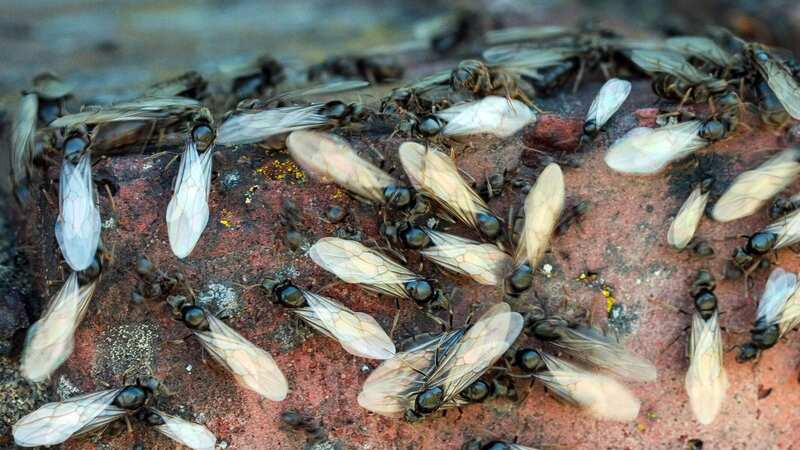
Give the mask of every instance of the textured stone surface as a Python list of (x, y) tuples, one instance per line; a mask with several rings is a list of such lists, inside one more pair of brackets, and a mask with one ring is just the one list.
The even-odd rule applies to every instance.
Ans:
[[(181, 149), (157, 157), (132, 155), (100, 161), (94, 170), (107, 170), (120, 181), (113, 212), (107, 195), (100, 195), (104, 239), (115, 260), (103, 278), (77, 337), (75, 353), (53, 378), (54, 400), (60, 393), (103, 389), (103, 383), (118, 385), (148, 371), (163, 379), (173, 395), (164, 400), (167, 411), (204, 423), (231, 449), (343, 448), (348, 449), (457, 449), (468, 437), (518, 439), (519, 443), (546, 448), (676, 449), (692, 437), (704, 440), (708, 448), (765, 449), (796, 447), (800, 422), (798, 371), (800, 340), (795, 332), (752, 365), (737, 365), (732, 350), (724, 358), (730, 380), (729, 398), (715, 424), (703, 428), (693, 421), (683, 386), (687, 317), (674, 309), (691, 309), (687, 286), (697, 269), (710, 268), (720, 281), (725, 258), (751, 232), (768, 223), (765, 212), (725, 225), (704, 218), (698, 233), (714, 246), (716, 257), (702, 260), (672, 251), (665, 242), (669, 221), (699, 177), (697, 167), (718, 177), (720, 189), (738, 173), (761, 162), (787, 139), (749, 115), (743, 129), (656, 176), (641, 178), (623, 177), (607, 169), (601, 158), (607, 144), (637, 125), (653, 126), (658, 105), (646, 81), (635, 82), (631, 99), (611, 121), (608, 132), (580, 151), (564, 143), (574, 142), (586, 109), (600, 82), (587, 80), (574, 95), (562, 93), (540, 104), (547, 112), (538, 124), (503, 142), (485, 137), (452, 145), (459, 166), (475, 180), (509, 169), (509, 177), (533, 182), (541, 164), (554, 159), (564, 164), (568, 201), (589, 200), (593, 206), (582, 222), (554, 240), (545, 261), (553, 267), (551, 277), (537, 277), (535, 293), (521, 298), (519, 308), (543, 302), (551, 312), (576, 317), (590, 313), (596, 326), (606, 327), (607, 300), (598, 290), (575, 279), (588, 268), (599, 272), (610, 285), (625, 314), (614, 323), (628, 349), (657, 363), (658, 382), (631, 386), (644, 403), (638, 420), (625, 424), (598, 422), (553, 399), (538, 386), (520, 382), (521, 401), (495, 400), (413, 426), (367, 413), (356, 405), (356, 395), (375, 362), (353, 357), (270, 302), (257, 285), (269, 274), (292, 276), (301, 286), (321, 291), (355, 309), (371, 313), (388, 329), (397, 310), (394, 302), (352, 286), (339, 284), (305, 257), (302, 250), (319, 237), (337, 235), (377, 240), (380, 215), (374, 208), (357, 203), (337, 188), (310, 182), (280, 154), (257, 147), (230, 148), (216, 155), (209, 224), (190, 258), (178, 262), (169, 251), (164, 215), (177, 165), (166, 165)], [(14, 96), (25, 79), (51, 62), (81, 84), (80, 98), (105, 98), (100, 86), (121, 90), (131, 82), (137, 86), (164, 73), (134, 70), (145, 61), (171, 61), (165, 71), (202, 67), (209, 54), (240, 51), (272, 28), (254, 18), (248, 27), (225, 14), (204, 39), (189, 21), (171, 29), (183, 49), (190, 38), (199, 42), (195, 50), (172, 59), (157, 50), (147, 52), (117, 39), (113, 23), (93, 31), (87, 37), (100, 51), (76, 45), (75, 31), (33, 65), (5, 77), (3, 95)], [(214, 302), (234, 302), (226, 322), (273, 355), (288, 377), (292, 391), (285, 402), (272, 404), (241, 388), (207, 355), (161, 301), (130, 302), (136, 282), (135, 261), (146, 254), (163, 270), (183, 272), (192, 289)], [(31, 212), (20, 229), (36, 294), (28, 302), (34, 314), (65, 276), (58, 267), (60, 258), (53, 233), (57, 174), (52, 170)], [(744, 342), (767, 274), (756, 272), (747, 297), (743, 282), (718, 281), (718, 289), (726, 349)], [(5, 42), (20, 63), (31, 59), (19, 49), (41, 49), (45, 37), (69, 30), (71, 8), (61, 5), (46, 23), (17, 25), (35, 37)], [(463, 322), (471, 303), (491, 304), (499, 298), (498, 291), (437, 272), (427, 264), (423, 271), (436, 275), (448, 289), (456, 287), (455, 323)], [(104, 437), (97, 448), (124, 449), (142, 441), (147, 448), (174, 449), (172, 442), (136, 424), (131, 434)], [(401, 137), (344, 134), (368, 158), (380, 151), (391, 169)], [(28, 387), (11, 370), (1, 369), (13, 387), (1, 390), (25, 409), (44, 401), (43, 386)], [(306, 244), (292, 251), (285, 240), (288, 229), (278, 220), (285, 199), (292, 199), (300, 209), (298, 228)], [(309, 432), (281, 427), (281, 411), (294, 409), (312, 418), (324, 431), (324, 439), (311, 444)], [(437, 327), (407, 302), (402, 302), (397, 339)], [(163, 16), (126, 7), (122, 30), (140, 33), (153, 17), (170, 24), (181, 14)], [(489, 205), (500, 216), (520, 206), (525, 193), (508, 185)], [(535, 20), (574, 21), (574, 13), (546, 5)], [(800, 270), (800, 259), (788, 250), (778, 253), (776, 262), (788, 270)], [(333, 225), (322, 218), (334, 203), (349, 212), (342, 222)], [(329, 24), (354, 22), (353, 9), (340, 10)], [(235, 42), (223, 31), (239, 26), (250, 38)], [(65, 448), (96, 448), (90, 441), (74, 441)], [(315, 39), (340, 45), (326, 34)], [(452, 227), (455, 233), (472, 233), (463, 227)], [(119, 67), (107, 61), (128, 61)], [(420, 258), (407, 254), (414, 265)]]

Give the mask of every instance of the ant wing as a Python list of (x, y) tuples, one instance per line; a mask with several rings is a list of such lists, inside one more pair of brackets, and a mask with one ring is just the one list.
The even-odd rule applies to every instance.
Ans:
[(422, 343), (407, 351), (398, 353), (393, 357), (383, 362), (372, 372), (364, 383), (358, 397), (358, 402), (361, 407), (378, 414), (389, 417), (398, 418), (402, 417), (407, 409), (413, 409), (415, 395), (425, 385), (425, 381), (437, 363), (437, 356), (441, 359), (440, 352), (445, 352), (452, 346), (452, 342), (460, 337), (460, 333), (447, 333)]
[(704, 320), (696, 311), (693, 315), (689, 349), (690, 364), (686, 376), (685, 385), (693, 413), (700, 423), (706, 425), (711, 423), (718, 414), (724, 401), (728, 383), (727, 377), (723, 365), (723, 351), (720, 327), (718, 321), (718, 312), (714, 313), (708, 320)]
[(638, 415), (641, 402), (627, 388), (616, 380), (605, 375), (587, 371), (558, 358), (542, 353), (542, 357), (548, 370), (535, 374), (535, 377), (545, 385), (547, 389), (566, 402), (580, 407), (593, 416), (600, 419), (626, 422), (634, 420)]
[(751, 215), (763, 206), (766, 202), (793, 182), (800, 173), (800, 149), (787, 149), (754, 169), (743, 173), (738, 176), (716, 203), (712, 212), (713, 218), (720, 222), (731, 221)]
[(631, 84), (629, 81), (612, 78), (603, 85), (592, 103), (586, 117), (586, 122), (594, 120), (597, 128), (602, 128), (611, 117), (618, 110), (629, 95), (631, 90)]
[(310, 307), (291, 309), (294, 313), (298, 315), (315, 328), (327, 336), (337, 340), (345, 350), (354, 355), (365, 358), (385, 360), (394, 356), (396, 351), (394, 344), (377, 321), (370, 315), (360, 312), (355, 312), (332, 299), (303, 290), (304, 296)]
[(593, 365), (607, 370), (623, 378), (639, 381), (654, 381), (657, 377), (657, 370), (652, 363), (629, 352), (621, 345), (602, 334), (599, 330), (589, 327), (583, 327), (579, 329), (568, 327), (562, 327), (560, 338), (550, 342), (555, 346), (560, 348), (577, 358), (585, 361)]
[(511, 257), (493, 244), (481, 243), (449, 234), (427, 229), (423, 229), (435, 245), (420, 251), (422, 255), (439, 265), (451, 271), (468, 276), (478, 283), (485, 285), (496, 285), (502, 281), (504, 273), (511, 267)]
[(481, 213), (492, 214), (486, 204), (473, 189), (471, 189), (461, 177), (454, 162), (450, 157), (439, 151), (431, 148), (426, 148), (420, 144), (412, 142), (406, 142), (401, 145), (399, 151), (401, 162), (411, 182), (418, 191), (422, 191), (438, 201), (447, 212), (464, 223), (478, 229), (477, 214)]
[(441, 133), (446, 136), (460, 136), (487, 133), (503, 138), (511, 136), (524, 127), (536, 120), (536, 112), (520, 101), (497, 96), (488, 96), (482, 99), (463, 106), (457, 105), (458, 110), (452, 111), (448, 108), (436, 114), (448, 122)]
[(211, 450), (215, 449), (217, 440), (213, 433), (204, 426), (190, 422), (178, 417), (167, 414), (151, 408), (150, 411), (160, 416), (164, 423), (155, 427), (156, 430), (178, 443), (194, 450)]
[(12, 164), (12, 170), (14, 182), (19, 184), (26, 178), (28, 167), (34, 158), (35, 146), (35, 140), (38, 106), (38, 99), (36, 94), (26, 94), (21, 98), (17, 113), (14, 120), (12, 139), (12, 147), (13, 151)]
[(705, 210), (706, 205), (708, 200), (709, 192), (703, 192), (702, 186), (698, 186), (692, 191), (690, 195), (681, 207), (669, 229), (667, 239), (669, 244), (678, 250), (682, 250), (686, 247), (693, 237)]
[(66, 261), (74, 271), (81, 271), (90, 266), (94, 259), (100, 238), (101, 228), (101, 220), (91, 172), (91, 157), (90, 152), (86, 152), (80, 158), (77, 164), (73, 165), (68, 158), (64, 158), (60, 174), (59, 189), (60, 208), (55, 228), (55, 234), (63, 255)]
[(792, 272), (787, 272), (778, 266), (771, 273), (767, 281), (759, 303), (756, 316), (758, 321), (760, 321), (767, 325), (777, 324), (781, 319), (781, 316), (789, 298), (798, 290), (798, 282), (797, 275)]
[(254, 112), (242, 112), (232, 116), (223, 122), (217, 132), (216, 143), (225, 146), (258, 143), (271, 136), (309, 128), (319, 127), (328, 123), (328, 118), (320, 112), (320, 105), (311, 105), (309, 106), (294, 106), (277, 108)]
[(384, 191), (386, 187), (397, 184), (393, 178), (377, 167), (360, 157), (347, 142), (333, 135), (306, 131), (297, 131), (290, 134), (286, 141), (287, 147), (292, 158), (309, 174), (322, 183), (334, 183), (357, 195), (380, 205), (385, 203)]
[(507, 303), (502, 302), (492, 306), (476, 323), (470, 326), (459, 341), (445, 356), (436, 369), (426, 381), (427, 386), (442, 386), (444, 393), (444, 403), (449, 403), (461, 392), (476, 380), (500, 358), (517, 338), (522, 329), (524, 320), (520, 314), (512, 311)]
[(79, 289), (77, 272), (73, 272), (48, 306), (46, 311), (37, 322), (30, 327), (28, 331), (20, 364), (20, 371), (26, 379), (36, 382), (44, 381), (71, 355), (74, 345), (74, 334), (84, 315), (89, 302), (95, 290), (96, 281)]
[(404, 289), (404, 283), (420, 278), (415, 274), (386, 256), (355, 241), (331, 237), (327, 237), (319, 240), (309, 249), (308, 254), (316, 264), (348, 283), (361, 284), (367, 287), (393, 296), (404, 297), (408, 296)]
[(60, 444), (73, 436), (94, 430), (119, 418), (130, 412), (130, 411), (111, 405), (115, 398), (122, 389), (112, 389), (78, 396), (59, 402), (48, 403), (18, 420), (12, 427), (12, 432), (16, 444), (23, 447), (50, 446)]
[(279, 401), (284, 400), (288, 392), (288, 384), (285, 377), (269, 353), (256, 346), (217, 318), (211, 315), (207, 315), (210, 331), (195, 331), (196, 336), (217, 361), (231, 372), (239, 384), (272, 401)]
[(210, 191), (213, 156), (213, 148), (207, 149), (203, 154), (199, 155), (195, 143), (190, 139), (182, 156), (180, 165), (175, 184), (173, 195), (167, 207), (166, 217), (168, 233), (171, 249), (178, 258), (186, 258), (194, 248), (206, 226), (209, 218), (208, 195)]
[(769, 57), (764, 59), (760, 58), (755, 58), (756, 63), (763, 77), (786, 111), (796, 120), (800, 120), (800, 86), (787, 67), (770, 54)]
[(800, 242), (800, 210), (788, 214), (775, 222), (766, 227), (763, 231), (773, 233), (778, 235), (774, 249), (776, 250)]
[(537, 179), (535, 184), (526, 197), (524, 205), (525, 216), (523, 229), (518, 242), (514, 257), (514, 262), (517, 267), (527, 261), (534, 270), (537, 266), (539, 261), (546, 251), (554, 229), (563, 211), (565, 199), (565, 189), (562, 171), (558, 164), (550, 163), (542, 172)]
[(682, 158), (707, 145), (707, 141), (698, 135), (703, 122), (692, 120), (655, 129), (640, 127), (631, 130), (615, 142), (609, 149), (605, 157), (606, 164), (613, 170), (623, 173), (635, 175), (646, 175), (658, 172), (671, 162)]

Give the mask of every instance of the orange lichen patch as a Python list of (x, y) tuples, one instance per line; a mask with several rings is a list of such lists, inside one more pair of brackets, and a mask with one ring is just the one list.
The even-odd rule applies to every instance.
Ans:
[(280, 160), (276, 159), (268, 162), (256, 169), (256, 173), (261, 175), (270, 180), (284, 180), (295, 183), (304, 182), (306, 177), (302, 169), (289, 159), (285, 160)]

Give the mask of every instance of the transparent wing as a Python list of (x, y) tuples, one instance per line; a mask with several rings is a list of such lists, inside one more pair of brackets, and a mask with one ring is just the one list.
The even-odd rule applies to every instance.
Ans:
[(195, 332), (195, 334), (216, 360), (230, 371), (241, 385), (272, 401), (279, 401), (284, 400), (288, 392), (288, 383), (282, 372), (269, 353), (256, 346), (215, 317), (209, 314), (207, 318), (210, 328), (207, 332)]
[(535, 375), (549, 390), (564, 401), (580, 407), (598, 419), (628, 422), (634, 420), (638, 415), (640, 407), (640, 401), (623, 385), (612, 378), (602, 374), (589, 372), (558, 358), (545, 354), (541, 355), (548, 369)]
[(426, 381), (426, 386), (442, 386), (444, 390), (444, 402), (446, 403), (453, 398), (476, 380), (503, 355), (510, 346), (517, 338), (522, 329), (524, 320), (520, 314), (511, 311), (509, 305), (503, 302), (494, 305), (474, 324), (467, 330), (459, 342), (451, 349)]
[(554, 229), (563, 211), (565, 199), (565, 187), (562, 172), (558, 164), (551, 163), (540, 174), (535, 184), (526, 197), (524, 205), (525, 216), (523, 229), (515, 252), (514, 263), (518, 266), (527, 261), (534, 270), (547, 249), (547, 248)]
[(309, 86), (285, 92), (271, 98), (267, 101), (273, 101), (281, 99), (325, 95), (344, 92), (361, 89), (368, 87), (370, 83), (363, 80), (343, 80), (333, 82)]
[(487, 133), (503, 138), (511, 136), (524, 127), (536, 120), (536, 113), (526, 105), (519, 101), (496, 96), (489, 96), (480, 100), (464, 105), (455, 105), (453, 112), (450, 107), (436, 114), (446, 120), (447, 124), (441, 132), (446, 136), (458, 136)]
[(609, 119), (613, 116), (630, 94), (631, 89), (631, 85), (630, 81), (613, 78), (607, 81), (601, 88), (590, 107), (586, 117), (586, 122), (594, 120), (597, 128), (603, 127)]
[(56, 222), (55, 233), (59, 246), (66, 261), (74, 271), (80, 271), (85, 269), (93, 262), (100, 238), (101, 221), (91, 173), (91, 158), (90, 153), (86, 152), (75, 166), (65, 157), (62, 165), (59, 186), (60, 211)]
[(800, 325), (800, 289), (796, 289), (789, 297), (782, 311), (779, 323), (780, 332), (781, 336), (785, 335), (788, 332)]
[(577, 358), (583, 360), (597, 367), (605, 369), (623, 378), (639, 381), (654, 381), (657, 377), (657, 370), (652, 363), (629, 352), (620, 344), (603, 335), (599, 330), (589, 327), (574, 328), (568, 327), (562, 327), (560, 338), (550, 343)]
[(570, 35), (574, 32), (571, 29), (559, 26), (540, 26), (536, 27), (512, 27), (486, 31), (485, 37), (486, 42), (491, 45), (497, 45), (522, 41), (534, 41), (549, 40)]
[(176, 417), (151, 408), (150, 410), (160, 416), (165, 423), (155, 427), (156, 430), (178, 443), (194, 450), (213, 450), (216, 445), (216, 438), (213, 433), (204, 426)]
[(370, 411), (384, 416), (397, 418), (403, 416), (405, 410), (413, 407), (414, 396), (424, 384), (426, 378), (435, 367), (437, 356), (444, 342), (449, 342), (458, 338), (458, 334), (449, 333), (429, 340), (408, 351), (398, 353), (393, 357), (383, 362), (372, 372), (364, 383), (357, 399), (360, 406)]
[(566, 60), (579, 55), (581, 49), (571, 46), (530, 46), (506, 45), (488, 48), (484, 51), (482, 56), (487, 63), (495, 66), (499, 66), (503, 69), (518, 75), (536, 78), (540, 77), (538, 70), (560, 64)]
[(658, 172), (671, 162), (682, 158), (707, 145), (707, 141), (698, 135), (702, 122), (694, 120), (654, 129), (642, 127), (632, 129), (610, 147), (605, 157), (606, 164), (612, 169), (619, 172), (636, 175), (646, 175)]
[(705, 210), (708, 199), (709, 192), (703, 192), (702, 188), (698, 185), (691, 193), (678, 212), (669, 229), (667, 239), (669, 244), (678, 250), (682, 250), (686, 247), (693, 237)]
[(224, 146), (256, 143), (262, 141), (271, 136), (324, 125), (328, 122), (327, 117), (319, 113), (319, 105), (311, 105), (309, 106), (296, 106), (277, 108), (256, 112), (242, 112), (227, 119), (218, 129), (216, 143)]
[(384, 190), (388, 186), (397, 184), (393, 178), (377, 167), (357, 155), (347, 142), (333, 135), (306, 131), (295, 131), (287, 139), (286, 144), (292, 158), (308, 173), (313, 177), (323, 183), (334, 183), (363, 198), (379, 204), (385, 203)]
[(686, 376), (685, 385), (693, 413), (700, 423), (706, 425), (711, 423), (718, 414), (724, 401), (728, 383), (727, 377), (723, 365), (723, 359), (724, 355), (720, 327), (718, 321), (718, 312), (714, 313), (708, 320), (704, 320), (696, 311), (693, 315), (690, 341), (689, 346), (690, 364)]
[(707, 74), (702, 72), (696, 68), (681, 54), (670, 50), (648, 49), (636, 49), (631, 51), (631, 60), (644, 71), (651, 73), (664, 73), (672, 75), (693, 84), (699, 84), (713, 79)]
[(38, 97), (34, 94), (26, 94), (21, 98), (17, 113), (14, 119), (12, 138), (12, 170), (15, 183), (19, 184), (26, 178), (28, 167), (34, 157), (36, 128), (38, 107)]
[(171, 249), (178, 258), (184, 258), (190, 254), (198, 241), (208, 222), (209, 215), (208, 198), (210, 190), (214, 148), (207, 149), (203, 154), (199, 155), (195, 143), (190, 139), (182, 156), (172, 197), (168, 205), (166, 214), (167, 228)]
[(478, 229), (476, 214), (481, 213), (491, 214), (485, 202), (464, 181), (459, 174), (456, 166), (452, 159), (440, 151), (430, 148), (426, 148), (419, 143), (407, 142), (401, 145), (399, 151), (400, 160), (411, 182), (417, 190), (423, 191), (439, 202), (444, 209), (464, 223)]
[(787, 272), (778, 266), (771, 272), (767, 281), (758, 306), (757, 313), (757, 320), (762, 321), (766, 324), (772, 325), (777, 323), (781, 318), (782, 313), (790, 296), (796, 292), (798, 288), (798, 282), (797, 275), (792, 272)]
[(72, 127), (84, 124), (92, 124), (127, 121), (139, 121), (163, 119), (171, 116), (185, 114), (192, 111), (198, 111), (202, 108), (202, 104), (196, 100), (184, 97), (149, 97), (128, 102), (120, 103), (105, 107), (96, 108), (78, 113), (66, 115), (58, 118), (49, 124), (50, 128)]
[(770, 199), (784, 189), (794, 181), (800, 173), (800, 149), (788, 149), (768, 160), (755, 169), (743, 173), (738, 176), (716, 203), (712, 212), (714, 219), (721, 222), (731, 221), (751, 215), (759, 209)]
[(772, 56), (765, 60), (755, 58), (758, 64), (761, 72), (770, 87), (786, 111), (796, 120), (800, 120), (800, 86), (789, 70)]
[(452, 70), (444, 70), (442, 71), (433, 73), (418, 80), (414, 82), (407, 86), (407, 88), (415, 90), (423, 90), (431, 87), (449, 82)]
[(677, 36), (665, 39), (665, 44), (668, 49), (681, 53), (686, 56), (698, 58), (712, 63), (720, 67), (726, 67), (732, 65), (734, 61), (733, 56), (722, 48), (710, 38), (699, 36)]
[(366, 285), (391, 295), (402, 297), (408, 297), (402, 284), (420, 278), (419, 276), (380, 253), (369, 248), (358, 242), (349, 240), (331, 237), (327, 237), (319, 240), (309, 249), (308, 254), (317, 265), (332, 273), (345, 282)]
[(86, 430), (105, 424), (125, 415), (128, 411), (113, 406), (112, 402), (121, 389), (113, 389), (88, 394), (70, 398), (61, 402), (48, 403), (18, 420), (12, 427), (15, 444), (25, 447), (50, 446), (60, 444), (74, 435), (80, 434)]
[(795, 244), (800, 241), (800, 209), (787, 215), (766, 227), (763, 231), (773, 233), (778, 236), (774, 249), (778, 249)]
[(73, 272), (59, 291), (49, 304), (47, 309), (38, 321), (28, 329), (24, 348), (20, 363), (20, 371), (26, 379), (36, 382), (44, 381), (70, 356), (74, 347), (74, 334), (84, 315), (89, 302), (95, 290), (96, 281), (79, 289), (77, 273)]
[(510, 449), (513, 450), (537, 450), (537, 449), (532, 447), (519, 445), (517, 444), (509, 444)]
[(388, 359), (395, 355), (396, 350), (393, 342), (380, 325), (373, 317), (367, 314), (351, 310), (335, 300), (306, 291), (304, 291), (304, 296), (310, 307), (293, 309), (294, 312), (324, 334), (337, 340), (345, 350), (354, 355), (365, 358), (383, 360)]
[(424, 229), (435, 245), (420, 252), (422, 255), (445, 268), (454, 272), (469, 276), (476, 282), (486, 285), (497, 285), (503, 278), (505, 272), (510, 268), (511, 258), (494, 244), (481, 243), (457, 236), (428, 229)]

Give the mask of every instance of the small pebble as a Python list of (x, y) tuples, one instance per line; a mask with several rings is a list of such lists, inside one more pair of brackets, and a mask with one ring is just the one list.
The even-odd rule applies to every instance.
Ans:
[(138, 305), (143, 303), (145, 299), (144, 298), (139, 292), (134, 291), (131, 295), (131, 302)]

